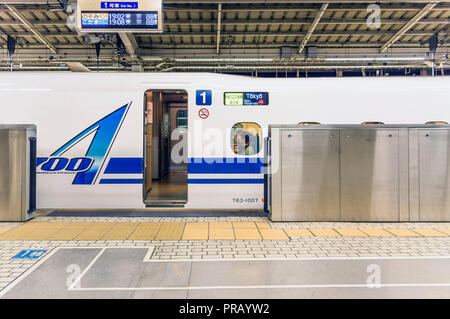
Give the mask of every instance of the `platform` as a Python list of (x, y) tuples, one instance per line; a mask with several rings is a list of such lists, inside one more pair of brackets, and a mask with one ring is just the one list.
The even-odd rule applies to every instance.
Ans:
[[(450, 293), (450, 257), (346, 258), (283, 259), (225, 260), (199, 260), (157, 261), (146, 258), (153, 248), (126, 247), (122, 248), (57, 248), (2, 292), (3, 298), (191, 298), (328, 298), (332, 297), (345, 298), (437, 298), (448, 297)], [(372, 282), (369, 278), (371, 267), (379, 267), (380, 271), (380, 282)]]
[[(265, 298), (450, 298), (450, 223), (274, 223), (263, 217), (62, 217), (40, 216), (26, 223), (0, 223), (0, 296), (6, 298)], [(379, 288), (369, 288), (366, 281), (370, 273), (368, 265), (374, 265), (381, 270), (381, 279)], [(13, 258), (25, 250), (45, 250), (44, 254), (34, 259)], [(81, 276), (79, 283), (68, 289)]]
[(433, 227), (416, 227), (412, 228), (404, 227), (399, 228), (392, 224), (387, 228), (369, 224), (364, 227), (345, 227), (343, 223), (334, 227), (321, 228), (316, 226), (312, 227), (296, 227), (294, 223), (287, 227), (276, 223), (270, 224), (266, 221), (200, 222), (115, 222), (111, 221), (101, 222), (55, 222), (30, 222), (11, 229), (6, 228), (0, 229), (0, 240), (131, 240), (286, 240), (297, 237), (389, 237), (393, 236), (400, 237), (450, 237), (450, 229), (438, 224)]

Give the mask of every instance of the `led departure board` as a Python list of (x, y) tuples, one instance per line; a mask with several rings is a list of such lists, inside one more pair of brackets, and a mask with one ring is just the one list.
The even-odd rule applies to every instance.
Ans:
[(268, 92), (224, 92), (224, 106), (249, 106), (268, 105)]
[(155, 11), (138, 12), (124, 11), (110, 11), (108, 12), (81, 12), (81, 24), (82, 28), (96, 29), (94, 28), (103, 29), (158, 29), (158, 13)]
[(77, 12), (78, 22), (78, 29), (82, 32), (94, 32), (98, 33), (117, 32), (163, 32), (163, 27), (162, 0), (137, 0), (133, 1), (117, 0), (108, 1), (96, 0), (78, 0)]

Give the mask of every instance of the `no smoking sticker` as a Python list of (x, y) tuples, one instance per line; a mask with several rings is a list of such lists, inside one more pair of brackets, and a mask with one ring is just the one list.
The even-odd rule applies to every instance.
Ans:
[(203, 108), (199, 110), (198, 114), (201, 119), (205, 119), (209, 117), (209, 111), (205, 108)]

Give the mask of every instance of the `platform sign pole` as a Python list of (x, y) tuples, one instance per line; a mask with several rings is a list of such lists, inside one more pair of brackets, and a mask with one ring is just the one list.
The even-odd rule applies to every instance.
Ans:
[(95, 33), (113, 33), (122, 32), (145, 33), (154, 33), (163, 32), (163, 23), (162, 0), (78, 0), (77, 13), (77, 27), (80, 32)]

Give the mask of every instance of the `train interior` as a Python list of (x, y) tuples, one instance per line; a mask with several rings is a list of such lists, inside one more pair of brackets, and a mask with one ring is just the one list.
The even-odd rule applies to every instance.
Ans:
[(145, 93), (144, 114), (145, 118), (144, 125), (144, 168), (143, 199), (146, 206), (183, 206), (187, 201), (187, 124), (187, 92), (180, 90), (150, 90)]

